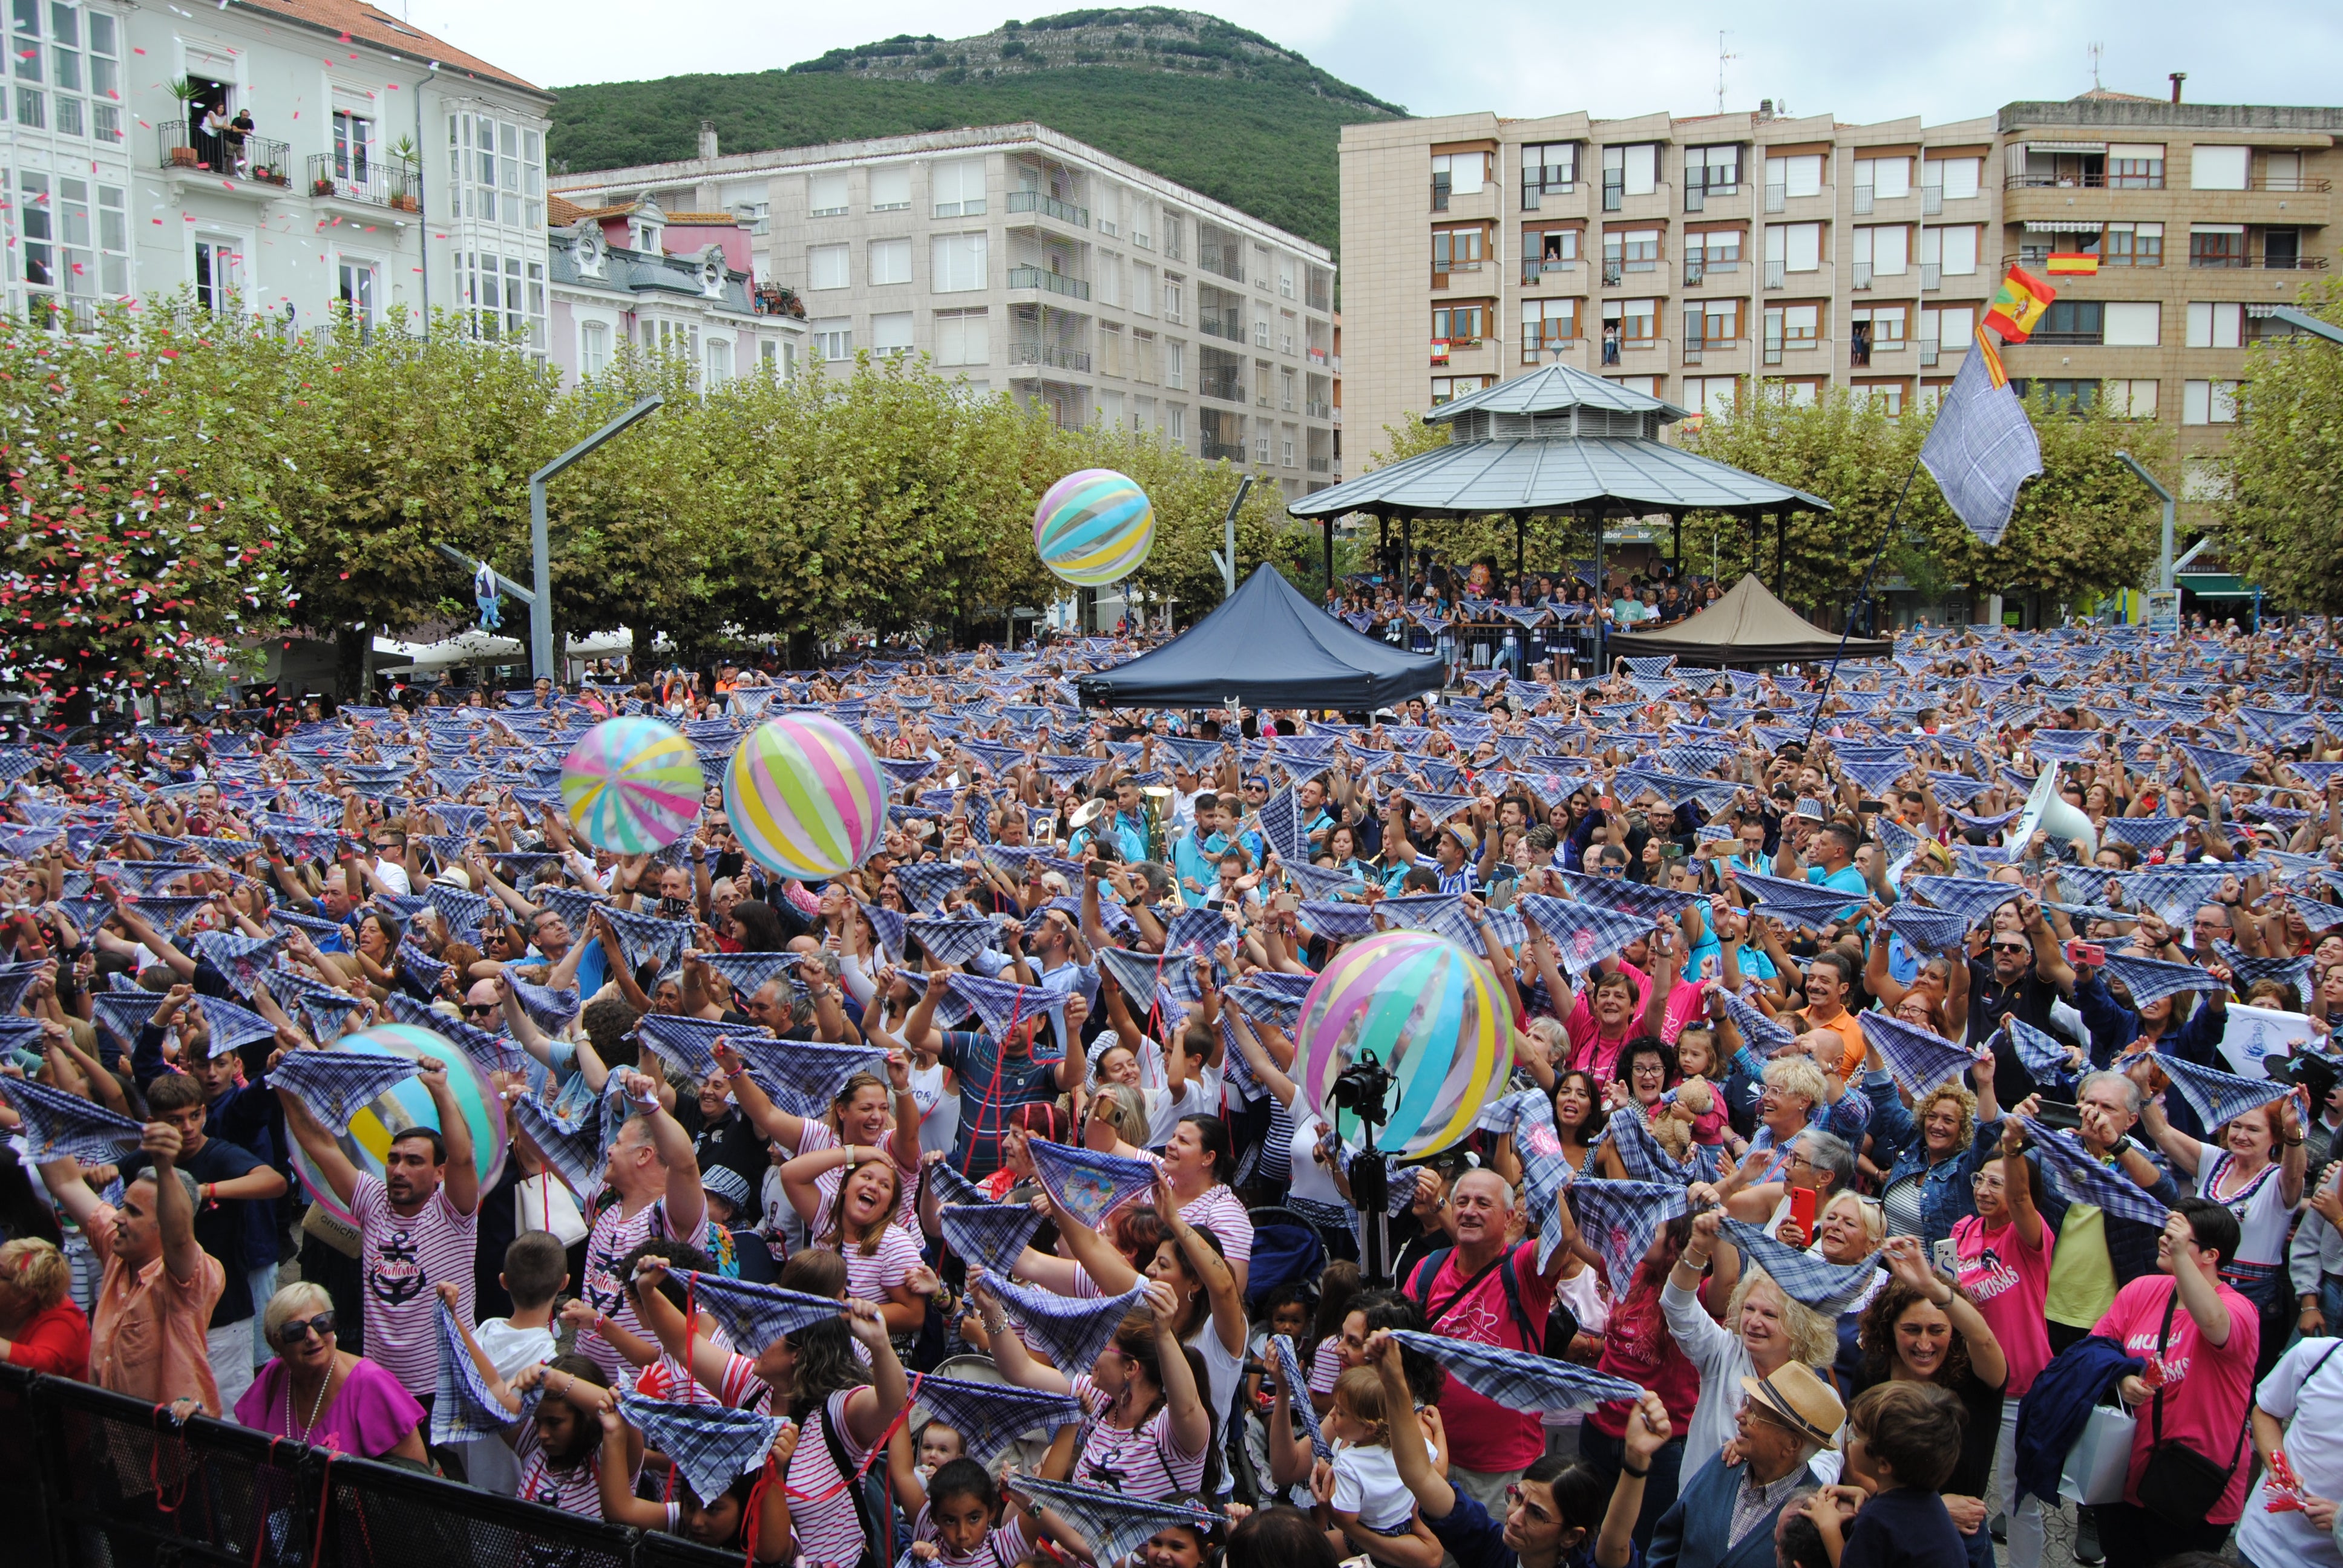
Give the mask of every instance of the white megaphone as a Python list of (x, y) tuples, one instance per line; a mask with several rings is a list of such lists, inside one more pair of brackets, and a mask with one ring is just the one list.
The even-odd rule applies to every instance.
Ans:
[(2043, 758), (2042, 769), (2032, 789), (2010, 844), (2009, 858), (2013, 862), (2022, 859), (2036, 831), (2046, 831), (2055, 841), (2080, 840), (2086, 857), (2097, 852), (2097, 835), (2087, 815), (2079, 809), (2066, 802), (2058, 792), (2058, 763)]

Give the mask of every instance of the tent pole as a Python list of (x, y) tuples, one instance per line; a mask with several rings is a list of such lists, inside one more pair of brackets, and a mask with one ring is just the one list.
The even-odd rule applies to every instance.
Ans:
[(1897, 502), (1848, 611), (1840, 643), (1826, 671), (1825, 682), (1810, 718), (1807, 745), (1811, 746), (1824, 704), (1828, 699), (1838, 667), (1856, 618), (1862, 612), (1873, 579), (1889, 541), (1895, 535), (1903, 506), (1919, 465), (1916, 457), (1899, 493)]
[(1330, 612), (1339, 602), (1336, 590), (1334, 558), (1334, 519), (1330, 516), (1322, 519), (1327, 604)]
[(1378, 572), (1388, 573), (1390, 569), (1390, 558), (1388, 538), (1388, 515), (1377, 515), (1378, 535), (1376, 559), (1376, 568)]
[(1681, 581), (1683, 574), (1683, 516), (1680, 511), (1671, 514), (1673, 538), (1672, 542), (1672, 566), (1674, 576)]
[(1604, 626), (1603, 612), (1608, 602), (1604, 565), (1604, 538), (1606, 517), (1599, 508), (1594, 516), (1594, 595), (1596, 603), (1592, 677), (1599, 680), (1604, 673)]

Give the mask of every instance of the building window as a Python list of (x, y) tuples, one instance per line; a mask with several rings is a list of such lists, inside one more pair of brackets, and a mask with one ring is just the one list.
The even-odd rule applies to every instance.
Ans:
[(545, 340), (546, 296), (543, 264), (487, 253), (457, 252), (454, 258), (458, 297), (466, 307), (475, 334), (484, 339), (504, 341), (542, 351)]
[(518, 228), (543, 229), (543, 141), (538, 129), (487, 116), (465, 113), (449, 116), (450, 204), (455, 215)]
[(1172, 340), (1165, 342), (1165, 374), (1164, 386), (1173, 389), (1183, 389), (1185, 385), (1184, 371), (1186, 345), (1180, 341)]
[(1742, 176), (1743, 147), (1736, 144), (1686, 148), (1684, 168), (1684, 209), (1688, 212), (1703, 211), (1707, 197), (1737, 196)]
[(1687, 377), (1683, 381), (1683, 404), (1696, 416), (1731, 414), (1737, 400), (1740, 378), (1736, 377)]
[(2161, 145), (2132, 145), (2110, 144), (2107, 152), (2107, 184), (2109, 188), (2130, 189), (2162, 189), (2165, 183), (2165, 147)]
[(913, 348), (913, 313), (904, 312), (874, 314), (870, 319), (870, 347), (874, 355), (887, 357), (908, 355)]
[(2190, 149), (2191, 188), (2198, 190), (2247, 190), (2251, 148), (2241, 146), (2213, 146), (2198, 145)]
[(930, 166), (930, 195), (933, 204), (933, 216), (940, 218), (983, 216), (987, 211), (985, 163), (982, 159), (965, 159), (937, 163)]
[(2161, 222), (2111, 223), (2107, 226), (2101, 251), (2103, 266), (2161, 267), (2163, 253), (2163, 226)]
[(1564, 227), (1528, 227), (1523, 232), (1523, 283), (1535, 283), (1544, 276), (1574, 270), (1581, 254), (1581, 230), (1575, 226)]
[(851, 317), (837, 317), (813, 319), (809, 324), (809, 337), (814, 357), (818, 360), (845, 360), (853, 357)]
[(1903, 411), (1906, 387), (1902, 381), (1855, 383), (1854, 390), (1881, 408), (1888, 418), (1897, 418)]
[(2142, 302), (2108, 302), (2104, 306), (2103, 341), (2107, 347), (2156, 347), (2160, 345), (2160, 307), (2156, 301)]
[(908, 164), (874, 168), (870, 172), (870, 211), (877, 212), (908, 210), (910, 204), (910, 168)]
[(935, 312), (934, 362), (940, 366), (986, 365), (990, 363), (989, 317), (986, 308)]
[(1434, 276), (1433, 287), (1446, 286), (1444, 276), (1453, 272), (1480, 270), (1490, 247), (1491, 234), (1487, 225), (1434, 227), (1432, 236), (1432, 270)]
[(377, 317), (377, 270), (374, 263), (344, 259), (337, 266), (337, 300), (351, 324), (357, 328), (362, 342), (367, 338)]
[(1438, 307), (1433, 310), (1432, 338), (1454, 348), (1478, 347), (1485, 333), (1488, 309), (1483, 303)]
[(1769, 157), (1766, 161), (1766, 206), (1768, 210), (1778, 210), (1776, 203), (1786, 198), (1821, 196), (1825, 158), (1821, 154), (1804, 154), (1785, 156)]
[(2185, 346), (2188, 347), (2235, 348), (2242, 346), (2244, 307), (2240, 303), (2192, 301), (2187, 304)]
[(1545, 196), (1571, 194), (1574, 189), (1579, 146), (1576, 143), (1528, 144), (1521, 148), (1522, 186), (1521, 207), (1525, 211), (1538, 211)]
[(1493, 384), (1494, 377), (1488, 376), (1434, 377), (1431, 382), (1431, 407), (1440, 407), (1467, 394), (1480, 390)]
[[(239, 241), (230, 238), (198, 235), (196, 239), (195, 294), (199, 307), (223, 313), (238, 308), (244, 286), (243, 257)], [(35, 214), (26, 212), (27, 282), (43, 283), (50, 279), (34, 276), (32, 269), (35, 257), (30, 236)], [(42, 270), (48, 273), (47, 245), (39, 246)], [(25, 176), (27, 181), (38, 176)]]
[(2030, 340), (2048, 345), (2096, 346), (2104, 341), (2106, 307), (2102, 302), (2060, 299), (2051, 304)]
[(979, 291), (987, 287), (986, 234), (979, 233), (936, 235), (931, 239), (931, 293)]
[(850, 286), (849, 246), (839, 244), (809, 246), (807, 253), (807, 286), (809, 290), (842, 289)]
[(705, 345), (705, 387), (711, 390), (723, 387), (733, 377), (734, 343), (729, 337), (710, 336)]
[(1606, 341), (1614, 337), (1632, 347), (1648, 347), (1657, 338), (1658, 302), (1654, 299), (1611, 299), (1604, 301), (1604, 329)]
[(1900, 276), (1908, 273), (1909, 228), (1906, 226), (1855, 226), (1853, 236), (1854, 287), (1867, 287), (1874, 276)]
[(869, 247), (869, 282), (873, 286), (909, 284), (911, 280), (911, 240), (904, 238), (871, 242)]
[(2154, 420), (2157, 416), (2159, 383), (2154, 379), (2110, 379), (2102, 383), (2101, 405), (2112, 417), (2137, 420)]
[(1661, 250), (1661, 230), (1653, 228), (1608, 232), (1604, 236), (1605, 282), (1613, 282), (1622, 274), (1655, 271)]
[(735, 203), (731, 209), (737, 219), (747, 225), (748, 230), (752, 236), (762, 236), (769, 234), (769, 203), (765, 201), (749, 202)]
[(1452, 196), (1477, 195), (1483, 189), (1489, 178), (1492, 155), (1484, 150), (1466, 153), (1434, 155), (1432, 159), (1432, 206), (1433, 210), (1448, 210)]
[(600, 376), (608, 367), (610, 353), (610, 333), (608, 324), (597, 321), (586, 321), (579, 324), (578, 354), (578, 368), (582, 378)]
[(2189, 236), (2189, 266), (2200, 268), (2243, 268), (2247, 264), (2245, 228), (2243, 225), (2216, 224), (2197, 224), (2191, 226)]
[[(1768, 225), (1765, 229), (1766, 258), (1769, 272), (1798, 273), (1818, 271), (1821, 264), (1823, 226), (1818, 223)], [(1780, 286), (1769, 280), (1769, 286)]]
[(1735, 342), (1742, 337), (1745, 300), (1736, 297), (1688, 301), (1684, 307), (1685, 336), (1688, 347), (1702, 348), (1724, 347)]
[(1654, 143), (1606, 146), (1603, 150), (1603, 206), (1605, 211), (1618, 210), (1625, 196), (1651, 195), (1656, 190), (1659, 162), (1659, 144)]
[(2010, 387), (2023, 399), (2029, 399), (2036, 392), (2040, 393), (2048, 410), (2054, 413), (2077, 414), (2087, 412), (2099, 402), (2102, 384), (2095, 378), (2012, 378)]
[(1522, 363), (1539, 364), (1544, 352), (1558, 349), (1576, 341), (1580, 336), (1580, 301), (1574, 298), (1524, 301), (1522, 307)]
[(809, 216), (816, 218), (843, 216), (849, 211), (849, 176), (844, 170), (809, 175)]
[(367, 183), (374, 142), (372, 121), (365, 116), (337, 108), (332, 116), (333, 156), (336, 177), (361, 185)]

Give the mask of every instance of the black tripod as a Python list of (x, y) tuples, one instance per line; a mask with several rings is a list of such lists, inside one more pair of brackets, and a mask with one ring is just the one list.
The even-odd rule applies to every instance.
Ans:
[(1389, 1184), (1386, 1161), (1375, 1144), (1375, 1130), (1387, 1120), (1386, 1103), (1393, 1080), (1372, 1051), (1363, 1055), (1336, 1078), (1330, 1090), (1337, 1106), (1353, 1112), (1363, 1130), (1363, 1147), (1348, 1166), (1352, 1205), (1360, 1215), (1362, 1282), (1372, 1288), (1390, 1284)]

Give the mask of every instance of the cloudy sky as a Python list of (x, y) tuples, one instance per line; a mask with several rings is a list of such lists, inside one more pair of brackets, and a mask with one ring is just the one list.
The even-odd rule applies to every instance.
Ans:
[[(2336, 104), (2340, 93), (2332, 63), (2343, 53), (2343, 7), (2327, 0), (2226, 0), (2216, 6), (2172, 0), (1987, 0), (1957, 7), (1833, 0), (1745, 0), (1741, 5), (1560, 6), (1548, 0), (1485, 0), (1460, 10), (1399, 0), (1223, 0), (1204, 8), (1304, 54), (1322, 68), (1421, 115), (1486, 109), (1523, 116), (1583, 108), (1599, 116), (1713, 109), (1717, 102), (1719, 30), (1724, 29), (1725, 106), (1744, 110), (1769, 95), (1800, 114), (1829, 112), (1844, 122), (1893, 118), (1916, 111), (1931, 122), (1983, 114), (2010, 99), (2066, 97), (2091, 85), (2090, 45), (2104, 45), (2100, 81), (2114, 89), (2164, 95), (2167, 71), (2187, 71), (2187, 97), (2199, 102)], [(506, 0), (486, 6), (450, 0), (378, 0), (388, 10), (523, 76), (548, 85), (780, 67), (834, 48), (905, 33), (956, 37), (1071, 7), (1064, 3), (1016, 11), (941, 0), (870, 0), (851, 6), (749, 5), (708, 0)]]

